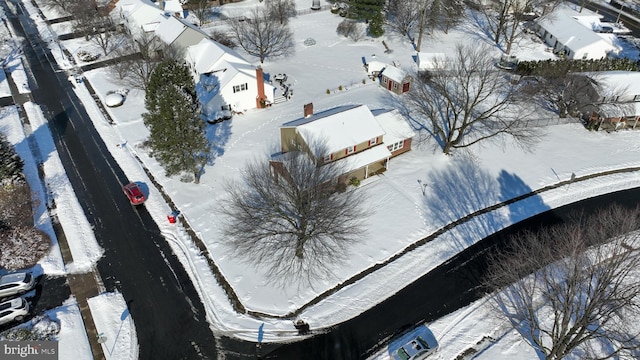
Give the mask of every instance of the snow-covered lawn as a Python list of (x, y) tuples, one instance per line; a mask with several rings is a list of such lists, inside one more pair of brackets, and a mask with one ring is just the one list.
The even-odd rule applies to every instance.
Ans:
[[(367, 206), (372, 212), (365, 240), (352, 248), (351, 261), (333, 269), (334, 276), (317, 280), (312, 287), (298, 288), (297, 284), (282, 288), (271, 286), (260, 267), (230, 256), (220, 236), (224, 220), (217, 210), (225, 196), (222, 185), (225, 179), (238, 177), (246, 160), (268, 155), (278, 144), (279, 125), (302, 116), (303, 104), (313, 101), (315, 112), (346, 104), (366, 104), (372, 109), (393, 109), (401, 99), (366, 78), (361, 58), (389, 63), (395, 62), (408, 71), (416, 71), (413, 47), (407, 38), (389, 34), (379, 39), (366, 38), (355, 43), (335, 34), (335, 27), (343, 19), (326, 11), (297, 16), (290, 22), (296, 41), (295, 52), (288, 58), (266, 60), (263, 67), (268, 76), (286, 72), (295, 96), (289, 101), (263, 110), (251, 110), (226, 122), (207, 127), (216, 152), (213, 164), (207, 167), (199, 185), (165, 177), (162, 169), (140, 146), (148, 134), (140, 116), (144, 111), (144, 93), (130, 90), (122, 106), (108, 109), (115, 123), (111, 125), (102, 115), (84, 86), (77, 86), (77, 92), (112, 154), (132, 180), (150, 183), (137, 159), (150, 170), (176, 204), (177, 209), (170, 209), (153, 186), (146, 205), (198, 288), (213, 329), (255, 341), (258, 327), (264, 321), (265, 341), (279, 340), (296, 334), (290, 320), (256, 319), (235, 313), (201, 255), (180, 226), (167, 223), (166, 214), (178, 209), (209, 249), (211, 255), (245, 307), (250, 310), (282, 315), (301, 308), (325, 290), (336, 287), (337, 291), (314, 305), (305, 308), (299, 316), (316, 328), (339, 323), (361, 313), (466, 247), (495, 231), (536, 213), (584, 198), (640, 185), (640, 174), (630, 173), (577, 182), (495, 211), (451, 231), (355, 283), (344, 288), (340, 284), (376, 263), (383, 262), (449, 222), (482, 208), (551, 184), (596, 172), (640, 165), (637, 132), (603, 133), (589, 132), (579, 125), (551, 125), (539, 144), (530, 153), (513, 146), (477, 146), (447, 158), (429, 143), (421, 144), (416, 141), (412, 151), (392, 160), (385, 174), (365, 181), (359, 190), (367, 193)], [(535, 354), (502, 323), (484, 321), (488, 315), (483, 299), (429, 325), (441, 344), (436, 358), (451, 359), (488, 336), (500, 341), (483, 353), (482, 358), (534, 358)], [(118, 334), (117, 327), (131, 320), (120, 298), (115, 295), (105, 295), (90, 301), (98, 331), (106, 334), (105, 353), (136, 349), (133, 329)], [(30, 103), (28, 113), (42, 155), (46, 153), (47, 175), (60, 181), (56, 188), (64, 189), (68, 185), (46, 132), (37, 105)], [(423, 51), (450, 53), (457, 42), (487, 42), (471, 22), (447, 34), (429, 34), (422, 42)], [(111, 82), (106, 69), (98, 69), (84, 74), (102, 99), (110, 92), (122, 86)], [(522, 41), (513, 51), (521, 59), (540, 59), (552, 56), (539, 41)], [(101, 254), (98, 245), (90, 243), (74, 251), (75, 269), (83, 270)], [(70, 190), (54, 192), (57, 205), (67, 200), (64, 215), (80, 214)], [(85, 234), (86, 219), (72, 217), (64, 226), (67, 234)], [(231, 15), (259, 5), (257, 0), (248, 0), (222, 7)], [(2, 132), (22, 131), (15, 115), (5, 116), (14, 120), (0, 122)], [(29, 151), (23, 136), (12, 139), (21, 155)], [(74, 267), (64, 269), (57, 258), (54, 266), (43, 266), (45, 272), (73, 271)], [(61, 43), (73, 50), (88, 48), (76, 40)], [(65, 65), (56, 44), (51, 43), (53, 55)], [(82, 242), (84, 237), (71, 235), (68, 242)], [(303, 45), (306, 38), (314, 38), (316, 45)], [(382, 39), (394, 51), (385, 54)], [(19, 79), (22, 70), (17, 66), (13, 79)], [(298, 0), (299, 8), (306, 8), (308, 1)], [(259, 63), (256, 58), (247, 57), (254, 65)], [(49, 31), (41, 23), (41, 31)], [(496, 59), (501, 53), (495, 48)]]

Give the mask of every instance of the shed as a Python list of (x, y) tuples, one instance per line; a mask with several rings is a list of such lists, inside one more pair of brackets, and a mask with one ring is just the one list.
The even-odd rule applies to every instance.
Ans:
[(381, 75), (381, 80), (380, 84), (384, 87), (393, 92), (397, 94), (401, 94), (409, 91), (411, 82), (411, 76), (405, 71), (399, 68), (389, 65), (382, 70)]

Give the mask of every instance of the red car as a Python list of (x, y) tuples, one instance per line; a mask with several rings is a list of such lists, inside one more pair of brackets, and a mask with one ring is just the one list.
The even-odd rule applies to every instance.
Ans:
[(123, 190), (132, 205), (139, 205), (145, 202), (146, 198), (144, 194), (140, 188), (137, 183), (130, 183), (124, 186), (123, 185)]

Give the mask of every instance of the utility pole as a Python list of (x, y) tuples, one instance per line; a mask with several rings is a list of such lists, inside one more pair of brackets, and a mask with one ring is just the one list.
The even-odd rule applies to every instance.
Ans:
[(426, 4), (426, 0), (424, 1), (423, 7), (419, 28), (418, 43), (417, 41), (416, 50), (418, 52), (420, 52), (421, 45), (423, 33), (427, 7)]

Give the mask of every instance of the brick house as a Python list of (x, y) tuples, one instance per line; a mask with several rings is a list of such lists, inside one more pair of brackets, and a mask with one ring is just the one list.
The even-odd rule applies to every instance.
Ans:
[[(343, 167), (344, 175), (341, 181), (346, 181), (352, 178), (362, 180), (386, 170), (390, 159), (411, 149), (411, 140), (414, 135), (413, 131), (402, 116), (396, 111), (381, 111), (376, 115), (365, 105), (351, 105), (334, 108), (314, 114), (312, 104), (306, 104), (303, 118), (284, 123), (280, 129), (282, 154), (299, 149), (300, 144), (313, 160), (321, 166), (330, 162), (340, 162)], [(309, 148), (311, 143), (322, 140), (324, 154), (314, 154)], [(274, 168), (279, 166), (272, 161)]]

